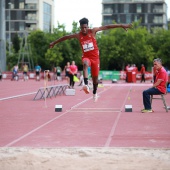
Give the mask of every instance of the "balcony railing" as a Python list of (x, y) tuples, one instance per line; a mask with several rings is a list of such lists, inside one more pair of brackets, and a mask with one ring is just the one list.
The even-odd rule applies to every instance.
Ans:
[(163, 0), (102, 0), (102, 3), (126, 3), (133, 2), (134, 3), (139, 2), (143, 3), (152, 2), (150, 3), (155, 2), (161, 2), (159, 1), (166, 2)]
[(33, 10), (37, 10), (37, 6), (35, 5), (25, 5), (25, 9)]
[(26, 31), (32, 31), (38, 29), (35, 27), (26, 27), (26, 29), (25, 27)]
[(153, 13), (163, 13), (163, 9), (153, 9)]
[(26, 16), (25, 15), (25, 20), (36, 20), (36, 17)]

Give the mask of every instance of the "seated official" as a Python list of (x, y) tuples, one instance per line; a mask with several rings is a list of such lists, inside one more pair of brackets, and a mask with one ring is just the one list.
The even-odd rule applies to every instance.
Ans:
[(162, 63), (161, 59), (157, 58), (158, 59), (154, 59), (153, 62), (154, 67), (157, 71), (156, 72), (155, 81), (152, 87), (144, 91), (143, 92), (143, 101), (144, 109), (141, 110), (142, 113), (153, 112), (152, 107), (151, 109), (151, 105), (150, 96), (152, 95), (165, 94), (166, 92), (167, 75), (167, 73), (163, 66), (162, 67)]

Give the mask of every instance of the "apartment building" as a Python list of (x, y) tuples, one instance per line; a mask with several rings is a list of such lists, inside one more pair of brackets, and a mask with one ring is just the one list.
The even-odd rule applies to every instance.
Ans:
[(6, 39), (7, 41), (13, 37), (15, 33), (19, 33), (17, 34), (22, 37), (25, 33), (29, 34), (32, 30), (40, 29), (41, 30), (49, 32), (52, 32), (53, 24), (54, 0), (6, 0), (5, 2), (5, 6), (6, 26)]
[(4, 71), (6, 68), (6, 44), (5, 29), (5, 0), (0, 0), (0, 24), (1, 22), (0, 31), (0, 67), (1, 71)]
[(102, 23), (105, 25), (110, 24), (114, 22), (119, 23), (131, 23), (135, 21), (137, 21), (141, 19), (141, 25), (147, 27), (148, 31), (150, 31), (152, 27), (153, 28), (157, 27), (161, 28), (168, 29), (167, 9), (167, 5), (165, 1), (163, 0), (102, 0)]

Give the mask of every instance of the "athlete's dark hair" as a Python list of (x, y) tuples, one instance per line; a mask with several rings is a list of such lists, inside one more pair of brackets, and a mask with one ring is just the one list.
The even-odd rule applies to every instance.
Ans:
[(88, 22), (89, 22), (87, 18), (81, 18), (83, 19), (79, 20), (80, 25), (85, 24), (87, 24), (88, 26)]

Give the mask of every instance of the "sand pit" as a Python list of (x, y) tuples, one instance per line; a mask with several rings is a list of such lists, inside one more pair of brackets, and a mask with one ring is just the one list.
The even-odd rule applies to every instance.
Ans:
[(170, 149), (162, 149), (128, 148), (22, 148), (0, 148), (0, 169), (3, 170), (114, 170), (145, 170), (143, 169), (152, 170), (170, 170)]

